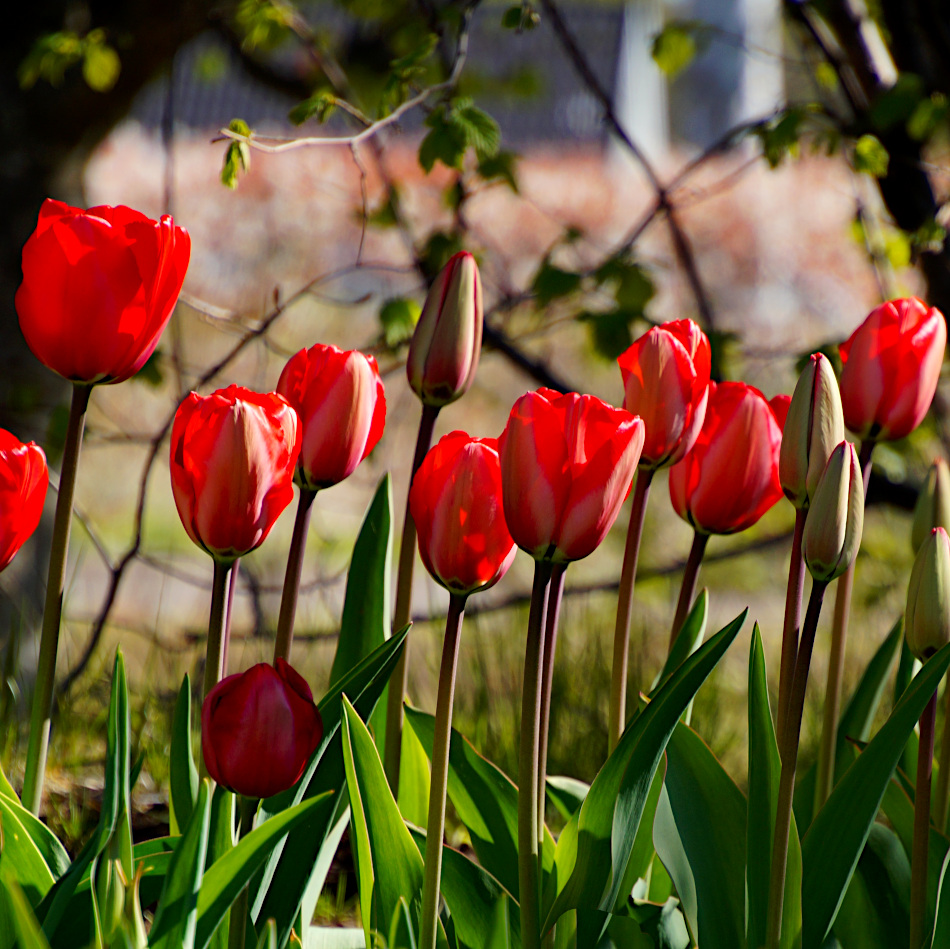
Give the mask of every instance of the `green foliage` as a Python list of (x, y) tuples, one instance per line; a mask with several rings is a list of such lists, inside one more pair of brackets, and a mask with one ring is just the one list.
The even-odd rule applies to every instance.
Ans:
[(520, 193), (516, 175), (516, 163), (519, 157), (513, 152), (501, 150), (495, 154), (481, 159), (477, 165), (476, 172), (480, 178), (487, 182), (501, 182), (505, 184), (516, 194)]
[[(239, 175), (248, 171), (250, 167), (250, 146), (244, 141), (231, 140), (226, 151), (221, 172), (221, 181), (227, 187), (233, 189), (237, 187)], [(231, 120), (228, 127), (230, 131), (249, 138), (252, 134), (249, 126), (244, 120), (236, 118)]]
[(302, 125), (307, 121), (315, 118), (319, 124), (324, 124), (336, 110), (339, 101), (329, 88), (323, 88), (315, 92), (305, 100), (292, 108), (287, 116), (294, 125)]
[(240, 0), (235, 11), (233, 20), (236, 31), (241, 38), (241, 46), (244, 51), (249, 52), (260, 49), (265, 51), (273, 49), (281, 43), (288, 35), (288, 29), (295, 15), (295, 9), (292, 4), (273, 2), (273, 0)]
[(507, 7), (502, 16), (501, 23), (503, 28), (520, 32), (534, 29), (540, 22), (540, 16), (530, 3), (525, 2), (520, 5)]
[(188, 826), (197, 801), (199, 790), (199, 780), (192, 744), (192, 734), (191, 687), (190, 676), (186, 673), (174, 707), (170, 756), (170, 818), (173, 835), (180, 829)]
[(887, 175), (889, 160), (889, 154), (881, 142), (876, 136), (869, 134), (864, 134), (855, 143), (853, 156), (854, 166), (857, 171), (866, 173), (874, 177), (880, 178)]
[(493, 118), (475, 105), (469, 97), (461, 97), (448, 101), (434, 110), (425, 121), (429, 129), (419, 148), (419, 163), (428, 174), (438, 160), (451, 169), (462, 171), (465, 154), (469, 148), (474, 149), (477, 160), (483, 161), (496, 155), (501, 141), (500, 129)]
[(380, 308), (379, 317), (385, 344), (390, 348), (395, 348), (404, 343), (408, 343), (412, 336), (417, 322), (421, 313), (421, 308), (417, 301), (407, 298), (400, 297), (386, 300)]
[(407, 100), (412, 93), (417, 83), (426, 76), (430, 69), (428, 62), (438, 46), (438, 35), (431, 33), (424, 33), (406, 54), (391, 61), (389, 74), (381, 96), (381, 113), (387, 114)]
[(879, 131), (886, 132), (897, 125), (907, 122), (912, 116), (923, 97), (924, 87), (922, 78), (914, 73), (902, 72), (893, 85), (884, 89), (872, 104), (869, 111), (869, 118), (873, 127)]
[(775, 116), (753, 127), (752, 132), (760, 141), (764, 156), (770, 167), (775, 168), (788, 156), (796, 157), (799, 153), (799, 140), (807, 112), (803, 107), (792, 107), (781, 111)]
[(550, 255), (546, 255), (535, 274), (531, 287), (531, 291), (535, 297), (538, 306), (543, 308), (558, 299), (572, 294), (580, 289), (583, 274), (563, 269), (551, 263)]
[(651, 50), (651, 54), (658, 67), (670, 78), (674, 78), (691, 64), (696, 55), (704, 49), (708, 43), (709, 26), (699, 21), (673, 21), (665, 26), (662, 31), (654, 36)]
[(96, 92), (109, 92), (116, 84), (121, 70), (121, 63), (117, 52), (106, 40), (105, 30), (93, 29), (83, 36), (71, 31), (62, 31), (42, 35), (34, 42), (33, 46), (18, 68), (17, 75), (21, 89), (30, 89), (41, 79), (55, 86), (60, 86), (68, 68), (80, 63), (83, 77), (87, 85)]

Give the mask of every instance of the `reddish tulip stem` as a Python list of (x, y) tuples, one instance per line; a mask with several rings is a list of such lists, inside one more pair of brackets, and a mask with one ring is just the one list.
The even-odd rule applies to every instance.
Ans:
[(777, 709), (776, 734), (780, 736), (784, 734), (787, 719), (787, 709), (792, 678), (798, 651), (799, 632), (801, 624), (801, 612), (804, 584), (805, 568), (802, 553), (802, 541), (806, 516), (805, 509), (797, 509), (796, 514), (786, 595)]
[(911, 873), (910, 916), (910, 949), (921, 949), (925, 944), (925, 928), (927, 912), (927, 879), (929, 840), (931, 817), (931, 782), (932, 776), (937, 694), (935, 690), (919, 720), (919, 742), (915, 791), (915, 810)]
[[(384, 760), (386, 773), (394, 796), (398, 800), (401, 741), (404, 716), (403, 704), (408, 678), (409, 639), (407, 638), (390, 680), (388, 689)], [(410, 619), (413, 576), (417, 535), (415, 525), (409, 511), (408, 489), (397, 573), (397, 581), (393, 620), (393, 631), (398, 632), (408, 624)], [(424, 404), (417, 437), (409, 486), (431, 445), (435, 426), (440, 407)]]
[(221, 654), (219, 681), (228, 675), (229, 663), (229, 650), (234, 597), (238, 582), (240, 560), (236, 559), (233, 563), (228, 577), (227, 584)]
[(538, 831), (539, 855), (543, 852), (545, 817), (547, 763), (552, 687), (556, 644), (560, 610), (567, 564), (555, 564), (553, 569), (545, 621), (544, 646), (542, 658), (542, 675), (540, 697), (539, 773), (538, 782)]
[(767, 922), (767, 949), (779, 949), (781, 933), (788, 853), (797, 759), (808, 674), (822, 602), (827, 585), (826, 581), (813, 580), (791, 685), (785, 733), (778, 736), (781, 760), (781, 768), (773, 844)]
[(74, 494), (87, 408), (92, 386), (75, 383), (73, 390), (62, 461), (50, 554), (48, 578), (34, 692), (22, 802), (34, 815), (39, 815), (48, 751), (58, 646), (62, 615), (66, 568)]
[(612, 752), (618, 743), (626, 723), (626, 700), (629, 658), (629, 642), (633, 600), (640, 545), (649, 490), (655, 469), (641, 468), (637, 473), (624, 554), (620, 583), (615, 627), (608, 730), (608, 751)]
[[(843, 672), (856, 560), (856, 556), (845, 572), (837, 581), (827, 683), (822, 721), (821, 736), (817, 765), (814, 812), (818, 813), (832, 791), (834, 781), (838, 720), (840, 715)], [(874, 445), (873, 440), (865, 439), (860, 445), (859, 460), (863, 475), (865, 498), (868, 490), (871, 468), (871, 455)]]
[(422, 900), (420, 949), (435, 949), (438, 929), (438, 916), (442, 858), (442, 844), (444, 833), (451, 730), (459, 641), (465, 606), (466, 596), (452, 594), (449, 602), (438, 687), (426, 840), (423, 896)]
[(950, 679), (946, 679), (944, 693), (945, 708), (939, 758), (939, 768), (934, 807), (935, 822), (937, 827), (941, 832), (946, 833), (948, 824), (948, 803), (950, 803)]
[(315, 489), (301, 487), (283, 586), (277, 630), (274, 655), (274, 663), (278, 657), (290, 662), (290, 657), (297, 604), (307, 537), (313, 502), (317, 493)]
[(536, 561), (528, 624), (525, 659), (519, 761), (518, 826), (519, 862), (519, 894), (522, 944), (525, 949), (539, 949), (541, 943), (540, 924), (540, 893), (538, 823), (538, 792), (542, 663), (544, 652), (545, 624), (553, 566), (550, 561)]
[(229, 634), (229, 596), (233, 588), (230, 581), (233, 572), (234, 562), (223, 563), (215, 559), (204, 677), (203, 684), (203, 699), (223, 677), (226, 669), (226, 662)]
[(678, 601), (671, 632), (668, 652), (671, 651), (678, 635), (687, 617), (695, 595), (699, 572), (704, 554), (710, 535), (696, 530), (685, 567)]

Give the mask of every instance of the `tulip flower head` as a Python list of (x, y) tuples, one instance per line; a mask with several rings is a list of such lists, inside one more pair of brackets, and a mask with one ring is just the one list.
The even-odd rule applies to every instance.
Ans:
[(904, 437), (920, 424), (933, 400), (945, 351), (947, 331), (943, 314), (916, 298), (911, 297), (887, 302), (875, 308), (840, 349), (843, 366), (840, 384), (845, 424), (859, 439), (894, 440)]
[(171, 433), (170, 464), (173, 494), (183, 525), (192, 540), (219, 561), (229, 562), (258, 547), (293, 497), (293, 476), (301, 445), (297, 414), (284, 398), (276, 393), (261, 394), (233, 385), (205, 397), (192, 392), (178, 408)]
[(296, 478), (303, 487), (313, 490), (329, 487), (347, 478), (376, 445), (382, 435), (386, 413), (385, 394), (375, 358), (356, 351), (343, 351), (334, 346), (319, 344), (296, 353), (284, 367), (276, 389), (297, 412), (302, 426), (302, 438)]
[(672, 504), (677, 513), (700, 533), (727, 534), (742, 531), (757, 522), (783, 495), (778, 473), (779, 455), (782, 433), (775, 409), (759, 390), (740, 382), (713, 383), (709, 387), (709, 397), (704, 424), (692, 451), (670, 469), (669, 485)]
[(782, 437), (779, 466), (780, 479), (785, 495), (798, 508), (807, 508), (832, 451), (844, 438), (844, 421), (838, 384), (829, 360), (822, 353), (814, 353), (801, 374), (792, 397)]
[(943, 527), (935, 527), (924, 541), (916, 556), (910, 576), (905, 614), (905, 635), (908, 647), (915, 657), (924, 662), (950, 640), (950, 538)]
[(476, 373), (481, 347), (483, 323), (483, 301), (480, 277), (474, 257), (469, 252), (460, 252), (452, 257), (437, 276), (430, 289), (410, 344), (407, 360), (407, 374), (410, 386), (424, 404), (441, 407), (458, 399), (469, 389)]
[(91, 384), (120, 382), (134, 375), (151, 356), (170, 317), (182, 285), (190, 258), (190, 236), (166, 214), (157, 222), (128, 207), (98, 206), (85, 211), (48, 198), (41, 208), (36, 228), (24, 246), (22, 260), (23, 280), (14, 298), (20, 325), (28, 346), (41, 362), (70, 381)]
[(202, 752), (209, 775), (222, 786), (250, 798), (267, 798), (289, 788), (300, 778), (310, 757), (319, 745), (323, 732), (321, 717), (306, 681), (283, 659), (277, 658), (275, 667), (263, 662), (243, 672), (223, 678), (208, 694), (202, 706)]
[(586, 557), (602, 542), (617, 516), (632, 481), (644, 441), (644, 421), (593, 396), (570, 393), (563, 395), (545, 388), (523, 395), (512, 408), (506, 428), (499, 440), (505, 520), (516, 544), (537, 559), (566, 562)]
[(651, 329), (631, 345), (618, 359), (625, 389), (624, 408), (644, 420), (645, 438), (639, 467), (657, 469), (676, 463), (691, 449), (699, 435), (705, 415), (710, 377), (710, 345), (708, 339), (695, 322), (685, 319), (665, 323)]
[(420, 556), (432, 577), (452, 593), (464, 595), (490, 587), (504, 575), (515, 557), (515, 546), (506, 524), (503, 510), (501, 471), (496, 440), (473, 438), (457, 430), (442, 438), (427, 454), (413, 479), (409, 497), (410, 511), (418, 532)]
[(842, 575), (854, 560), (860, 545), (863, 529), (864, 505), (864, 484), (862, 470), (853, 444), (843, 440), (833, 451), (817, 486), (806, 516), (802, 545), (802, 552), (806, 566), (814, 579), (827, 582)]
[(25, 542), (33, 534), (41, 518), (49, 480), (45, 453), (34, 442), (22, 443), (8, 431), (0, 429), (0, 570), (5, 569)]
[(930, 467), (926, 481), (919, 494), (914, 510), (911, 541), (913, 550), (917, 552), (935, 527), (942, 527), (946, 530), (950, 530), (950, 468), (944, 458), (937, 458)]

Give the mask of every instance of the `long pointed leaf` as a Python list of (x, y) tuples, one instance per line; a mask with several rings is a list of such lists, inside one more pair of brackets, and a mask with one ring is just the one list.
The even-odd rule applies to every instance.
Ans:
[(176, 701), (173, 717), (170, 758), (169, 763), (170, 807), (173, 835), (178, 829), (187, 827), (198, 796), (199, 777), (194, 758), (191, 723), (192, 713), (190, 676), (186, 673)]
[(876, 816), (889, 781), (915, 725), (950, 664), (950, 645), (946, 645), (928, 661), (905, 692), (888, 720), (841, 779), (821, 811), (817, 814), (802, 843), (803, 873), (802, 901), (803, 911), (803, 946), (820, 945), (829, 932)]

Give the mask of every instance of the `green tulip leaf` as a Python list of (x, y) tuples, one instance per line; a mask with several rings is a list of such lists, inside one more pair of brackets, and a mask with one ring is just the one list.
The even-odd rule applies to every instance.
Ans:
[[(205, 865), (206, 869), (226, 855), (235, 846), (234, 835), (237, 799), (235, 794), (218, 784), (214, 788), (211, 800), (210, 824)], [(225, 925), (219, 926), (214, 933), (210, 942), (211, 949), (228, 949), (229, 933), (229, 914), (225, 912)]]
[(16, 879), (4, 868), (0, 873), (0, 947), (7, 949), (15, 944), (20, 949), (49, 949), (49, 944), (34, 914), (28, 899)]
[(353, 707), (344, 698), (343, 749), (351, 812), (351, 824), (358, 878), (361, 914), (367, 945), (371, 944), (372, 930), (388, 931), (402, 900), (411, 910), (411, 931), (417, 934), (423, 877), (423, 860), (401, 816), (388, 784), (378, 753), (368, 730)]
[(257, 944), (257, 949), (278, 949), (276, 920), (268, 918)]
[(950, 852), (944, 860), (940, 870), (939, 877), (936, 917), (932, 943), (933, 948), (950, 945), (950, 876), (948, 876), (948, 867), (950, 867)]
[[(401, 814), (407, 822), (422, 827), (427, 826), (430, 788), (430, 769), (428, 755), (412, 728), (404, 728), (402, 732), (399, 777), (399, 790), (397, 800)], [(377, 713), (383, 711), (382, 704), (377, 709)], [(384, 747), (379, 744), (377, 734), (377, 747)]]
[(366, 943), (362, 929), (335, 927), (312, 927), (308, 933), (308, 939), (305, 945), (309, 949), (365, 949)]
[(37, 906), (53, 885), (54, 877), (43, 855), (26, 830), (18, 814), (14, 809), (16, 805), (8, 798), (0, 796), (0, 866), (0, 872), (8, 879), (16, 882), (19, 890), (31, 906)]
[(170, 816), (173, 834), (188, 825), (198, 796), (199, 778), (195, 763), (192, 739), (192, 712), (190, 676), (186, 673), (176, 701), (173, 717), (169, 770), (170, 798)]
[(673, 879), (697, 943), (707, 949), (731, 949), (742, 944), (745, 937), (745, 910), (746, 802), (741, 792), (699, 736), (681, 722), (675, 728), (667, 746), (667, 771), (655, 819), (653, 835), (657, 853)]
[(19, 803), (18, 799), (0, 794), (0, 824), (6, 834), (8, 826), (13, 826), (11, 819), (19, 824), (39, 853), (55, 880), (61, 877), (70, 867), (70, 858), (64, 847), (47, 825)]
[[(518, 897), (518, 840), (517, 787), (498, 767), (480, 755), (466, 738), (453, 729), (450, 741), (447, 792), (459, 819), (466, 826), (479, 861), (517, 901)], [(407, 706), (406, 722), (414, 730), (429, 756), (433, 745), (435, 724), (434, 717)], [(554, 842), (546, 831), (542, 859), (542, 869), (546, 875), (553, 866)]]
[(708, 588), (703, 588), (695, 600), (683, 625), (673, 644), (662, 669), (650, 690), (651, 697), (655, 693), (701, 644), (705, 636), (708, 616)]
[(564, 776), (553, 776), (547, 775), (546, 782), (547, 799), (559, 812), (565, 820), (569, 820), (582, 804), (589, 790), (588, 784), (575, 778)]
[(583, 907), (611, 912), (617, 905), (626, 876), (626, 871), (655, 774), (676, 724), (700, 687), (739, 632), (747, 615), (744, 611), (739, 617), (707, 641), (678, 668), (627, 728), (616, 748), (596, 777), (578, 814), (576, 832), (561, 836), (557, 849), (577, 850), (569, 878), (564, 883), (558, 882), (558, 893), (546, 915), (544, 932), (568, 909)]
[[(481, 866), (451, 847), (443, 845), (442, 869), (440, 891), (450, 912), (459, 949), (483, 949), (487, 946), (497, 945), (515, 949), (521, 946), (520, 929), (520, 916), (517, 911), (517, 903), (493, 875)], [(409, 828), (420, 854), (424, 854), (426, 835), (420, 829)], [(502, 917), (508, 922), (504, 929), (497, 922)], [(512, 903), (516, 909), (513, 913), (510, 909)], [(493, 934), (486, 940), (486, 933)]]
[(20, 799), (4, 772), (2, 766), (0, 766), (0, 796), (8, 797), (18, 803), (20, 803)]
[(930, 658), (904, 693), (890, 717), (837, 784), (827, 802), (816, 816), (802, 842), (803, 876), (803, 946), (820, 945), (831, 929), (839, 907), (873, 824), (890, 780), (915, 725), (950, 664), (950, 644)]
[[(355, 544), (348, 574), (339, 636), (330, 676), (331, 689), (352, 669), (390, 636), (392, 624), (390, 609), (391, 595), (392, 532), (393, 504), (391, 479), (388, 472), (381, 480), (368, 509)], [(386, 702), (384, 689), (383, 700), (372, 718), (372, 726), (378, 747), (384, 747), (385, 713)]]
[[(299, 830), (302, 834), (307, 825), (325, 823), (334, 806), (333, 794), (325, 793), (311, 798), (272, 817), (248, 833), (231, 849), (209, 867), (202, 878), (197, 897), (197, 922), (194, 941), (195, 949), (206, 949), (214, 933), (235, 900), (276, 846), (289, 834)], [(176, 850), (176, 855), (181, 848), (182, 844)]]
[(207, 779), (200, 784), (199, 794), (188, 825), (170, 860), (162, 892), (149, 937), (149, 949), (194, 949), (195, 944), (199, 893), (204, 875), (211, 820), (211, 785)]

